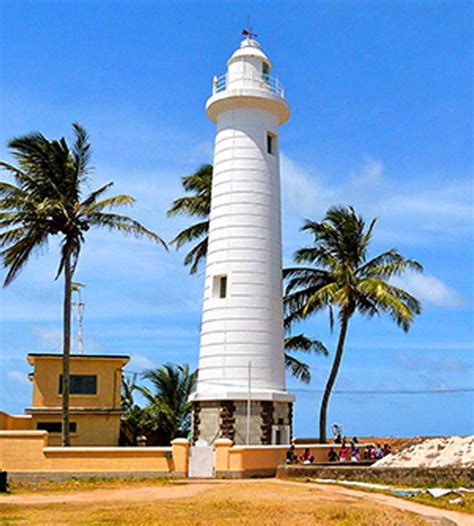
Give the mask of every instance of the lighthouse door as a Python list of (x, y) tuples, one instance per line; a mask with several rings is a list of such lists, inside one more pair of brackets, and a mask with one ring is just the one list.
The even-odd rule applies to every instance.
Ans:
[(214, 477), (214, 448), (208, 445), (198, 445), (190, 447), (189, 470), (189, 478), (210, 478)]

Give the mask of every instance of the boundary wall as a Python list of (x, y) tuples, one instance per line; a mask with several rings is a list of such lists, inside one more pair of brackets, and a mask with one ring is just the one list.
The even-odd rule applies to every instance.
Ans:
[(447, 485), (474, 488), (474, 469), (458, 467), (435, 468), (411, 467), (381, 467), (371, 466), (363, 467), (356, 464), (352, 465), (318, 466), (312, 465), (279, 465), (277, 472), (278, 478), (311, 478), (344, 480), (410, 486), (443, 487)]
[[(234, 446), (230, 439), (219, 439), (214, 442), (215, 450), (215, 476), (218, 478), (240, 478), (256, 476), (276, 476), (278, 466), (285, 464), (286, 456), (289, 446), (285, 445), (257, 446)], [(308, 446), (314, 459), (315, 463), (326, 463), (328, 453), (331, 447), (336, 451), (339, 451), (341, 445), (335, 444), (300, 444), (295, 446), (295, 455), (300, 456)], [(358, 444), (362, 452), (367, 444)]]
[(174, 439), (170, 447), (47, 447), (48, 432), (44, 431), (0, 431), (0, 470), (8, 471), (8, 475), (11, 480), (46, 478), (53, 479), (77, 476), (143, 476), (150, 475), (157, 476), (186, 477), (188, 472), (189, 442), (185, 439)]

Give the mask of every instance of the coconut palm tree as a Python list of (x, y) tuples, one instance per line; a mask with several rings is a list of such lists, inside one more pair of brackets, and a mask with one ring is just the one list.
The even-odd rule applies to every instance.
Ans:
[(129, 195), (104, 196), (114, 183), (109, 183), (84, 196), (91, 168), (90, 163), (91, 146), (85, 129), (80, 124), (73, 124), (74, 142), (70, 148), (65, 138), (50, 140), (38, 132), (15, 138), (8, 143), (12, 157), (16, 160), (17, 166), (0, 160), (0, 167), (9, 172), (13, 182), (0, 182), (0, 255), (7, 272), (3, 286), (9, 285), (14, 280), (33, 254), (44, 248), (51, 237), (60, 235), (61, 243), (60, 261), (56, 276), (64, 275), (63, 331), (62, 434), (62, 445), (70, 446), (69, 427), (69, 392), (70, 384), (69, 365), (71, 330), (71, 299), (72, 281), (86, 233), (91, 227), (101, 227), (137, 237), (145, 237), (167, 248), (165, 243), (158, 235), (130, 217), (105, 211), (133, 204), (135, 200)]
[(385, 313), (405, 331), (408, 331), (415, 315), (421, 312), (420, 302), (406, 291), (392, 284), (390, 279), (403, 273), (408, 270), (419, 272), (423, 270), (421, 264), (414, 260), (404, 258), (393, 248), (380, 254), (372, 259), (368, 259), (368, 250), (377, 219), (373, 219), (368, 226), (362, 217), (358, 215), (352, 207), (332, 207), (327, 212), (322, 222), (306, 220), (302, 230), (311, 234), (313, 238), (312, 245), (299, 249), (295, 254), (295, 262), (306, 266), (285, 269), (284, 274), (287, 281), (285, 300), (285, 307), (288, 314), (287, 320), (289, 324), (306, 318), (324, 309), (328, 309), (331, 327), (333, 326), (335, 310), (339, 320), (339, 334), (335, 357), (323, 395), (320, 412), (319, 432), (321, 442), (326, 443), (326, 421), (329, 398), (341, 364), (349, 323), (353, 315), (357, 313), (370, 318), (379, 313)]
[(186, 436), (190, 429), (191, 409), (189, 398), (195, 388), (197, 376), (196, 371), (191, 373), (187, 364), (175, 365), (168, 363), (156, 369), (144, 371), (143, 378), (151, 382), (154, 388), (154, 392), (147, 387), (141, 386), (136, 387), (145, 397), (148, 401), (155, 421), (154, 431), (159, 430), (163, 435), (166, 443), (179, 436)]
[(191, 249), (185, 257), (184, 262), (186, 266), (190, 265), (190, 273), (193, 274), (197, 272), (199, 265), (205, 258), (207, 253), (210, 209), (211, 205), (211, 192), (213, 167), (209, 164), (203, 164), (196, 172), (190, 175), (182, 177), (182, 185), (185, 191), (191, 194), (175, 199), (171, 207), (168, 211), (168, 216), (185, 215), (201, 219), (202, 220), (181, 231), (171, 242), (178, 249), (184, 245), (195, 241), (199, 242)]
[[(202, 164), (196, 172), (182, 178), (183, 189), (190, 194), (176, 199), (168, 211), (168, 216), (185, 215), (199, 218), (200, 221), (182, 230), (171, 242), (179, 249), (184, 245), (198, 240), (197, 244), (189, 251), (184, 260), (185, 265), (191, 265), (190, 274), (196, 273), (201, 262), (205, 260), (207, 254), (212, 182), (213, 166), (209, 164)], [(310, 366), (293, 356), (293, 352), (317, 353), (327, 355), (327, 350), (322, 342), (308, 338), (304, 334), (286, 337), (284, 341), (285, 353), (285, 365), (290, 374), (305, 383), (309, 383), (311, 379)]]

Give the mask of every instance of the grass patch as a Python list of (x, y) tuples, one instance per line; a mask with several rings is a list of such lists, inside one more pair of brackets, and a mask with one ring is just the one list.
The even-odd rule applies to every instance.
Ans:
[(149, 525), (198, 526), (246, 525), (275, 526), (294, 524), (300, 526), (392, 526), (427, 526), (428, 522), (417, 516), (356, 498), (335, 497), (330, 499), (314, 488), (277, 485), (272, 482), (247, 482), (215, 484), (212, 488), (190, 497), (173, 498), (174, 487), (169, 488), (170, 496), (161, 500), (100, 502), (62, 503), (35, 505), (21, 505), (3, 504), (0, 513), (0, 524), (58, 524), (95, 526), (101, 524), (115, 525), (130, 524), (141, 526)]

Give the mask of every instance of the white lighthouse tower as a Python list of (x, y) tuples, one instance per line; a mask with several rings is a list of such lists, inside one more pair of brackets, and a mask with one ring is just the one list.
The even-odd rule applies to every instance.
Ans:
[(218, 437), (229, 437), (237, 444), (249, 443), (254, 444), (288, 443), (291, 431), (293, 397), (286, 392), (284, 368), (279, 148), (279, 126), (289, 119), (289, 107), (284, 98), (284, 88), (270, 73), (272, 64), (250, 33), (228, 61), (227, 74), (213, 79), (213, 92), (206, 105), (207, 114), (217, 127), (215, 142), (211, 208), (197, 389), (193, 397), (193, 441), (200, 439), (211, 443)]

